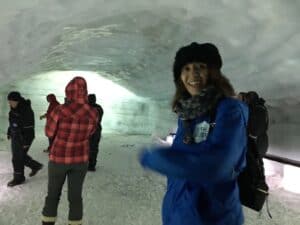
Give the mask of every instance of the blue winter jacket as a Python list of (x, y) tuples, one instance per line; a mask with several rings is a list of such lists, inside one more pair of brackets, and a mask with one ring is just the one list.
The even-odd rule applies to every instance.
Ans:
[[(246, 105), (240, 101), (232, 98), (224, 98), (218, 105), (214, 121), (210, 121), (212, 116), (203, 116), (194, 120), (192, 123), (194, 138), (200, 143), (190, 144), (183, 144), (183, 135), (184, 133), (182, 121), (178, 120), (178, 129), (172, 147), (168, 148), (158, 148), (142, 152), (140, 160), (143, 166), (167, 176), (168, 180), (166, 193), (163, 201), (162, 212), (163, 225), (243, 225), (244, 219), (241, 204), (239, 198), (239, 192), (237, 184), (237, 176), (243, 169), (246, 163), (245, 158), (247, 137), (246, 128), (248, 117), (248, 109)], [(206, 136), (205, 129), (202, 129), (206, 122), (209, 123), (216, 122)]]

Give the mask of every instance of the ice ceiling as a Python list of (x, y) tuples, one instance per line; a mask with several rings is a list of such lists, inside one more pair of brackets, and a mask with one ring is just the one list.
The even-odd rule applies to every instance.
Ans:
[[(300, 51), (300, 0), (247, 0), (243, 1), (233, 0), (187, 0), (183, 1), (159, 0), (47, 0), (24, 0), (20, 1), (0, 0), (1, 5), (0, 12), (0, 81), (2, 86), (33, 75), (54, 70), (83, 70), (96, 72), (124, 87), (138, 96), (150, 98), (157, 101), (170, 99), (173, 93), (173, 86), (171, 69), (175, 52), (180, 47), (193, 41), (214, 43), (218, 46), (224, 61), (223, 71), (231, 80), (237, 91), (248, 90), (255, 90), (267, 100), (275, 118), (283, 123), (299, 124), (300, 100), (300, 65), (299, 61)], [(300, 133), (297, 125), (296, 132)]]

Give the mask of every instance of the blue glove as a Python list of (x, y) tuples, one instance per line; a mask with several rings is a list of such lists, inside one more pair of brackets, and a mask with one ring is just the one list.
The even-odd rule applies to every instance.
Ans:
[(152, 170), (159, 173), (163, 175), (167, 175), (168, 176), (185, 178), (183, 174), (183, 169), (181, 165), (182, 157), (183, 153), (179, 153), (179, 156), (176, 155), (178, 154), (169, 148), (163, 147), (159, 147), (145, 148), (140, 151), (139, 156), (139, 161), (141, 165), (144, 169), (151, 170)]
[(145, 148), (143, 149), (139, 152), (138, 159), (142, 167), (146, 168), (148, 158), (151, 153), (149, 150), (150, 149)]

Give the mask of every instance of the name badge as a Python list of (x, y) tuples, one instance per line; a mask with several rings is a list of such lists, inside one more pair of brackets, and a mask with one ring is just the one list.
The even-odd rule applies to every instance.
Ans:
[(202, 122), (197, 124), (195, 127), (193, 137), (194, 135), (194, 141), (197, 143), (199, 143), (206, 140), (209, 132), (210, 126), (210, 124), (208, 122), (204, 121)]

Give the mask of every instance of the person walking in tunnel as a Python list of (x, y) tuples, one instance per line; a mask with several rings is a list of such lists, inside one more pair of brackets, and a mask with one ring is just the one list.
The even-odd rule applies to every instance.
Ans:
[(57, 211), (62, 189), (62, 188), (67, 177), (68, 181), (69, 219), (68, 224), (73, 225), (82, 225), (83, 210), (82, 193), (83, 184), (88, 167), (89, 155), (89, 139), (96, 129), (98, 121), (98, 114), (96, 110), (88, 104), (87, 93), (87, 85), (85, 79), (81, 77), (74, 77), (67, 85), (65, 90), (66, 96), (66, 100), (64, 104), (58, 106), (51, 112), (47, 121), (45, 132), (49, 138), (54, 138), (49, 153), (48, 176), (48, 191), (45, 200), (45, 204), (42, 213), (42, 225), (54, 225), (57, 217)]
[(88, 101), (91, 106), (97, 110), (98, 114), (98, 118), (99, 118), (97, 127), (95, 133), (91, 136), (89, 144), (90, 147), (89, 152), (89, 163), (88, 170), (91, 171), (96, 171), (97, 158), (99, 150), (99, 143), (101, 138), (102, 128), (101, 123), (104, 112), (102, 106), (96, 103), (96, 95), (94, 94), (89, 94), (88, 97)]
[(31, 177), (35, 175), (41, 168), (42, 170), (43, 165), (28, 155), (29, 149), (35, 137), (35, 132), (34, 128), (35, 124), (34, 117), (34, 113), (31, 107), (31, 102), (29, 99), (25, 100), (18, 91), (13, 91), (8, 94), (7, 99), (10, 107), (9, 116), (9, 125), (7, 133), (7, 139), (11, 140), (12, 160), (13, 168), (14, 172), (12, 180), (8, 182), (7, 186), (11, 187), (22, 184), (25, 180), (24, 171), (24, 166), (28, 167), (32, 170), (29, 175)]
[[(50, 114), (54, 109), (54, 108), (60, 104), (57, 100), (55, 95), (51, 93), (52, 94), (48, 94), (46, 98), (48, 103), (49, 103), (49, 105), (46, 113), (40, 116), (40, 120), (44, 119), (44, 118), (48, 119)], [(48, 138), (49, 144), (47, 148), (47, 149), (44, 150), (44, 152), (49, 152), (50, 147), (52, 143), (52, 139)]]
[[(173, 110), (179, 115), (178, 126), (172, 147), (156, 147), (143, 149), (139, 156), (140, 163), (144, 168), (152, 170), (167, 176), (167, 187), (162, 206), (162, 220), (164, 225), (180, 225), (184, 224), (193, 225), (243, 225), (244, 218), (240, 201), (237, 180), (239, 173), (244, 169), (246, 162), (245, 156), (247, 147), (247, 130), (248, 110), (247, 106), (235, 98), (235, 93), (230, 81), (221, 73), (222, 59), (216, 46), (210, 43), (198, 43), (194, 42), (177, 50), (173, 67), (174, 80), (176, 89), (172, 105)], [(184, 143), (186, 128), (181, 116), (185, 116), (189, 121), (192, 137), (192, 142)]]

